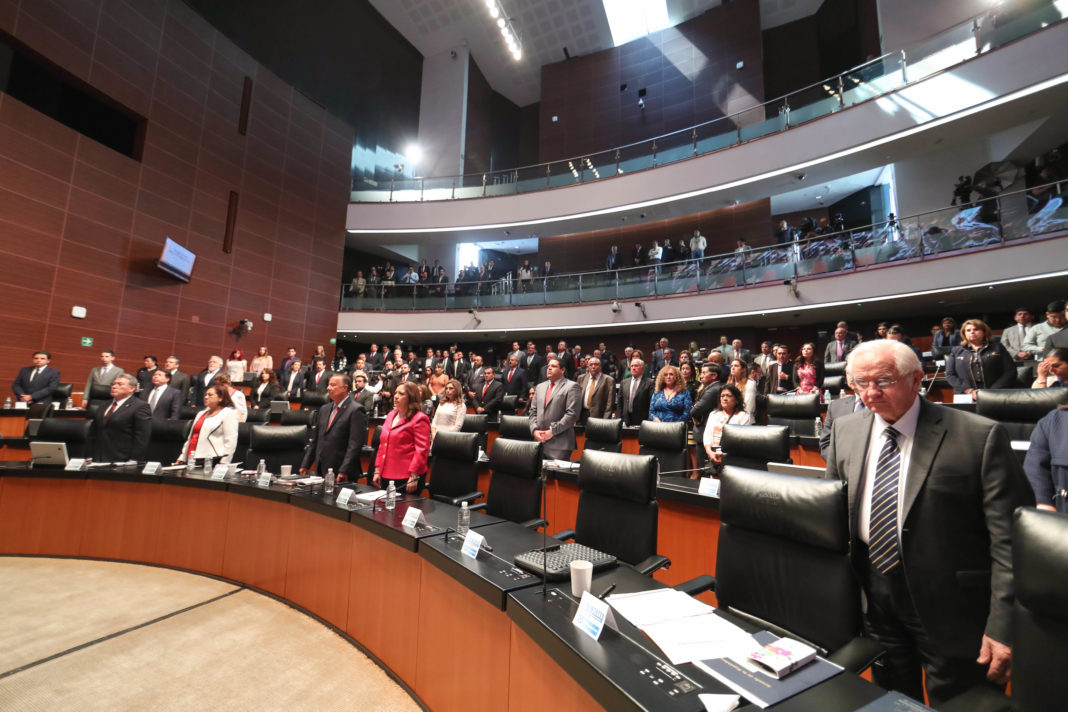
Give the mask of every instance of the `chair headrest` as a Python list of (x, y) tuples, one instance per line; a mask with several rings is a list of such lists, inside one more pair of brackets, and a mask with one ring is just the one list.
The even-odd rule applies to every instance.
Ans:
[(720, 443), (721, 450), (728, 455), (768, 461), (785, 462), (790, 459), (789, 443), (790, 439), (789, 426), (781, 425), (728, 425), (723, 427)]
[(483, 433), (487, 432), (487, 422), (488, 416), (485, 414), (466, 414), (460, 432), (470, 432)]
[(791, 394), (767, 394), (766, 409), (769, 416), (785, 418), (813, 418), (821, 413), (819, 393), (797, 395)]
[(585, 436), (587, 441), (592, 440), (610, 443), (620, 442), (622, 433), (622, 419), (616, 419), (592, 418), (587, 419), (585, 426)]
[(837, 375), (824, 377), (824, 388), (833, 391), (842, 391), (846, 386), (846, 380), (844, 374)]
[(255, 409), (249, 408), (247, 411), (246, 421), (256, 423), (269, 423), (271, 413), (269, 409)]
[(527, 479), (534, 479), (540, 475), (542, 455), (542, 443), (516, 440), (498, 437), (494, 442), (489, 455), (491, 469), (495, 472), (499, 471)]
[(845, 482), (841, 480), (819, 479), (725, 466), (721, 472), (720, 515), (722, 523), (760, 532), (833, 551), (846, 552), (849, 544), (848, 507)]
[[(500, 415), (499, 436), (510, 439), (530, 439), (531, 435), (529, 427), (529, 420), (526, 416), (508, 415)], [(472, 416), (465, 416), (465, 423), (467, 418)]]
[(36, 439), (45, 441), (86, 442), (92, 424), (92, 420), (84, 419), (52, 418), (46, 418), (41, 422)]
[(431, 454), (436, 457), (445, 458), (470, 462), (474, 462), (478, 457), (479, 446), (477, 433), (468, 433), (445, 431), (438, 431), (434, 438), (431, 449)]
[(305, 447), (308, 436), (308, 427), (304, 425), (280, 426), (273, 426), (258, 424), (252, 424), (250, 431), (250, 448), (257, 451), (270, 450), (296, 449)]
[(305, 390), (301, 397), (301, 405), (305, 407), (317, 407), (325, 404), (328, 399), (328, 395), (324, 392)]
[(838, 361), (836, 362), (829, 362), (824, 364), (824, 372), (825, 376), (838, 375), (844, 375), (845, 373), (846, 361)]
[(583, 452), (578, 479), (579, 489), (585, 492), (591, 492), (639, 503), (651, 502), (655, 497), (659, 468), (658, 462), (654, 456), (613, 453), (587, 450)]
[(1023, 507), (1015, 510), (1013, 526), (1013, 561), (1015, 594), (1017, 602), (1033, 612), (1053, 617), (1062, 621), (1068, 620), (1068, 591), (1063, 584), (1068, 578), (1068, 518), (1065, 514)]
[(678, 451), (686, 448), (686, 422), (680, 422), (670, 423), (645, 420), (640, 424), (638, 441), (640, 446), (662, 450)]
[[(291, 409), (281, 413), (280, 424), (284, 426), (293, 425), (313, 425), (317, 417), (317, 411), (293, 410)], [(269, 417), (269, 410), (267, 412)]]
[(1068, 403), (1068, 388), (1027, 389), (979, 389), (976, 395), (976, 413), (998, 421), (1036, 422), (1060, 405)]
[(193, 425), (193, 421), (187, 420), (154, 420), (152, 423), (151, 436), (151, 440), (156, 441), (164, 441), (169, 442), (174, 441), (181, 442), (185, 440), (189, 433)]

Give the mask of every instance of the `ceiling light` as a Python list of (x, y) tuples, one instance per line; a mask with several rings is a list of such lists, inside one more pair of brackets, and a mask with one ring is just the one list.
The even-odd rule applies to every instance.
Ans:
[(506, 37), (510, 35), (510, 31), (508, 27), (506, 26), (501, 26), (500, 28), (502, 36), (502, 37)]
[(497, 24), (499, 28), (505, 28), (507, 23), (506, 19), (502, 17), (498, 17), (497, 20)]
[(490, 15), (494, 18), (498, 18), (500, 14), (499, 8), (495, 4), (490, 7)]
[(520, 51), (517, 47), (513, 52), (513, 56), (515, 60), (519, 61), (522, 57), (521, 49)]

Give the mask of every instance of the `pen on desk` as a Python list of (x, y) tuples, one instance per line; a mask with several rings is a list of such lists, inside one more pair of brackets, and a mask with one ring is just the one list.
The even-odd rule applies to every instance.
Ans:
[(610, 584), (598, 597), (599, 600), (603, 600), (616, 588), (616, 584)]

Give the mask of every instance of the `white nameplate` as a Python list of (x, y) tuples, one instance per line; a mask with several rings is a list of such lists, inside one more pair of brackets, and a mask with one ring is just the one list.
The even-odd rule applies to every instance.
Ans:
[(162, 462), (147, 462), (144, 467), (142, 471), (142, 475), (155, 475), (160, 474), (160, 470), (162, 466)]
[(348, 506), (349, 501), (356, 490), (349, 488), (342, 488), (338, 493), (336, 499), (336, 504), (344, 506)]
[(484, 540), (484, 536), (473, 530), (469, 530), (464, 540), (461, 550), (461, 553), (473, 559), (477, 559), (478, 554)]
[(228, 465), (224, 464), (214, 465), (211, 475), (211, 480), (225, 480), (228, 470)]
[(711, 497), (718, 497), (720, 493), (720, 480), (710, 477), (704, 477), (699, 480), (698, 494)]
[(272, 476), (270, 472), (265, 471), (263, 474), (258, 476), (256, 484), (261, 487), (266, 487), (270, 486)]
[(24, 401), (16, 401), (13, 407), (17, 410), (28, 410), (28, 403)]
[(607, 603), (599, 599), (587, 590), (582, 596), (579, 608), (573, 620), (573, 624), (596, 641), (606, 625), (613, 629), (617, 629), (610, 607)]
[(81, 471), (85, 466), (85, 458), (76, 458), (69, 460), (65, 467), (65, 471)]
[(424, 516), (422, 510), (413, 506), (409, 506), (401, 523), (402, 527), (408, 527), (413, 528), (420, 524), (427, 524)]

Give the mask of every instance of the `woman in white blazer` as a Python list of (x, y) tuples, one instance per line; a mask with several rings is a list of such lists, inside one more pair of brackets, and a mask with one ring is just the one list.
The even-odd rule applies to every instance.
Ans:
[(183, 446), (176, 464), (182, 464), (189, 460), (211, 458), (218, 464), (225, 464), (230, 462), (237, 446), (238, 430), (238, 417), (226, 387), (217, 384), (206, 388), (204, 399), (205, 409), (197, 414), (188, 439)]

